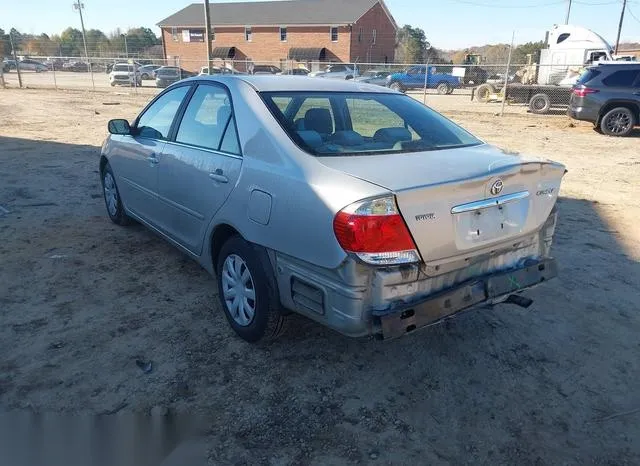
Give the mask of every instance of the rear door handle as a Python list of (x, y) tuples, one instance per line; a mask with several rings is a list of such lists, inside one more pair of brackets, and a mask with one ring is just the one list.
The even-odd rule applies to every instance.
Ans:
[(209, 177), (213, 180), (222, 183), (228, 183), (228, 178), (224, 175), (222, 169), (218, 169), (214, 172), (209, 174)]
[(632, 94), (640, 96), (640, 91), (636, 91), (638, 92), (635, 92)]
[(155, 165), (159, 163), (159, 161), (156, 156), (155, 154), (152, 154), (146, 158), (148, 162), (152, 165)]

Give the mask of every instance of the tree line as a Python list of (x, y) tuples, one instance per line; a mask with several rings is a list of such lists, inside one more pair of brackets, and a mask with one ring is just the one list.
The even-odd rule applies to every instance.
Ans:
[[(49, 35), (43, 33), (38, 35), (22, 33), (13, 28), (7, 33), (0, 28), (0, 56), (8, 56), (12, 54), (11, 45), (12, 40), (17, 53), (35, 56), (84, 56), (84, 44), (81, 30), (69, 27), (59, 34)], [(98, 56), (107, 57), (124, 55), (126, 50), (133, 56), (148, 51), (150, 47), (161, 44), (160, 40), (150, 28), (138, 27), (123, 31), (119, 29), (107, 34), (97, 29), (88, 29), (85, 34), (89, 56)]]

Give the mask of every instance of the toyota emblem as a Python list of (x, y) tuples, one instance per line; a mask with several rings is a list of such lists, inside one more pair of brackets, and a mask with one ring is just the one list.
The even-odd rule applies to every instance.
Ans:
[(491, 185), (490, 192), (494, 196), (499, 194), (502, 192), (504, 185), (503, 181), (500, 179), (498, 179)]

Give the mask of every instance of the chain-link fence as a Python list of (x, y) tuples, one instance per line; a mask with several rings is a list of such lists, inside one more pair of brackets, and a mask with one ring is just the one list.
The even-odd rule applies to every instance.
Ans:
[(410, 64), (366, 63), (306, 62), (290, 60), (268, 61), (228, 60), (212, 59), (209, 70), (205, 61), (176, 58), (156, 59), (91, 58), (87, 60), (80, 57), (30, 57), (19, 62), (20, 77), (15, 62), (4, 62), (4, 80), (7, 87), (96, 90), (152, 94), (178, 80), (201, 74), (233, 74), (292, 75), (318, 79), (344, 79), (389, 87), (408, 94), (440, 111), (464, 111), (498, 113), (518, 113), (531, 112), (540, 114), (565, 112), (573, 87), (586, 65), (567, 65), (509, 64), (505, 63), (468, 65), (433, 63)]

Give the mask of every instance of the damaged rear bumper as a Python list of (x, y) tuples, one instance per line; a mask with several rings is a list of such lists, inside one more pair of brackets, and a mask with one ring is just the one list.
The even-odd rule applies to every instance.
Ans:
[(473, 279), (430, 296), (426, 299), (410, 304), (403, 303), (383, 311), (373, 311), (374, 319), (379, 320), (380, 332), (383, 339), (390, 339), (399, 337), (420, 328), (435, 324), (459, 312), (481, 304), (495, 302), (512, 294), (534, 286), (557, 276), (557, 262), (549, 257), (538, 261), (530, 260), (522, 268), (496, 273)]

